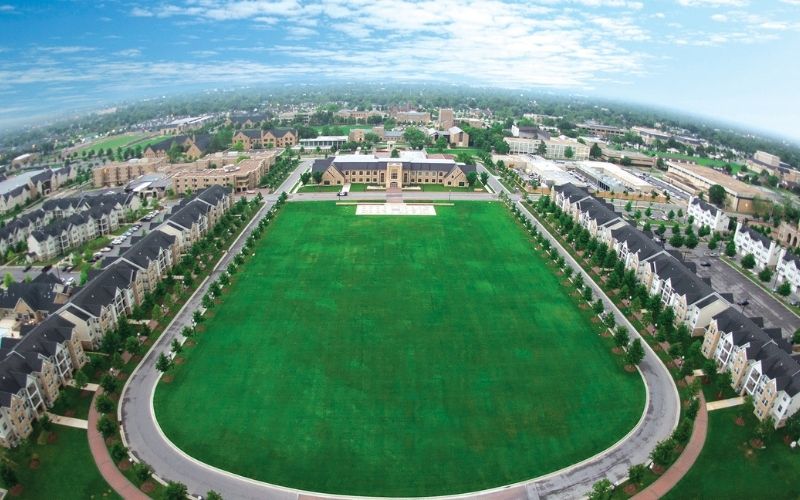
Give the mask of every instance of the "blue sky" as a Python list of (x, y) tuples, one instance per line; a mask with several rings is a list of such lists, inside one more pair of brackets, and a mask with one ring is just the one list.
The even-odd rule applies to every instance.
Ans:
[(256, 0), (74, 1), (62, 0), (17, 2), (0, 0), (0, 127), (56, 113), (103, 105), (123, 99), (162, 95), (177, 91), (281, 83), (324, 83), (340, 81), (375, 81), (456, 83), (558, 91), (632, 101), (708, 116), (800, 140), (800, 0), (566, 0), (488, 1), (434, 0), (266, 1)]

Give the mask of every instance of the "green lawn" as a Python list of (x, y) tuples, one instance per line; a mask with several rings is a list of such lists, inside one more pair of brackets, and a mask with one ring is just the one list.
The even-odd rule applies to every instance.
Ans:
[(87, 152), (92, 150), (97, 151), (101, 149), (106, 150), (110, 147), (115, 154), (118, 147), (122, 147), (123, 149), (128, 145), (141, 139), (146, 136), (142, 134), (128, 133), (130, 134), (124, 134), (108, 137), (84, 148)]
[(731, 408), (709, 412), (709, 426), (705, 445), (696, 463), (666, 498), (671, 499), (703, 499), (744, 498), (797, 499), (800, 495), (800, 483), (796, 480), (800, 472), (799, 452), (793, 452), (782, 440), (782, 433), (777, 433), (767, 440), (765, 449), (753, 450), (748, 443), (753, 436), (755, 417), (748, 412), (747, 426), (739, 426), (734, 423), (740, 408)]
[(289, 203), (256, 246), (255, 257), (246, 264), (197, 339), (197, 346), (186, 349), (187, 362), (175, 369), (173, 382), (158, 384), (154, 408), (164, 432), (175, 444), (199, 460), (246, 476), (286, 486), (332, 493), (391, 496), (432, 495), (472, 491), (527, 479), (573, 464), (613, 445), (634, 426), (643, 412), (645, 392), (640, 377), (622, 370), (620, 358), (612, 355), (608, 343), (595, 334), (587, 312), (580, 310), (514, 220), (500, 203), (463, 202), (438, 208), (436, 217), (355, 217), (355, 207), (323, 203)]
[(691, 161), (703, 166), (712, 167), (723, 167), (727, 164), (730, 164), (733, 169), (734, 174), (740, 170), (742, 165), (738, 163), (709, 158), (704, 158), (696, 156), (691, 156), (683, 154), (673, 153), (657, 153), (658, 156), (667, 159), (675, 159)]
[[(343, 185), (307, 185), (309, 186), (303, 186), (297, 191), (301, 193), (312, 192), (338, 192), (342, 190)], [(352, 183), (350, 190), (352, 192), (362, 192), (367, 191), (367, 184), (359, 183)]]
[(418, 185), (422, 188), (422, 191), (431, 192), (475, 192), (476, 188), (481, 188), (480, 184), (476, 182), (476, 186), (472, 187), (448, 186), (440, 184), (422, 184)]
[[(17, 448), (6, 453), (15, 465), (17, 477), (24, 489), (20, 498), (48, 500), (53, 499), (73, 499), (78, 500), (108, 498), (119, 498), (101, 476), (95, 464), (89, 449), (87, 435), (85, 430), (53, 425), (52, 430), (59, 436), (54, 444), (38, 444), (32, 440), (28, 450)], [(29, 464), (33, 453), (38, 454), (40, 462), (38, 469), (30, 469)]]
[(83, 391), (74, 387), (64, 387), (54, 405), (49, 411), (54, 414), (64, 416), (69, 416), (81, 419), (87, 420), (93, 394), (91, 391)]
[(483, 151), (478, 148), (467, 147), (463, 148), (445, 149), (440, 151), (438, 148), (426, 148), (426, 151), (430, 154), (447, 154), (456, 155), (463, 152), (472, 154), (473, 156)]

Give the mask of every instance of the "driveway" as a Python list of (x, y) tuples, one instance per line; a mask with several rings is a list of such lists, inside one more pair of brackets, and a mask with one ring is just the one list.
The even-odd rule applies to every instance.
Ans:
[[(159, 377), (155, 364), (158, 354), (169, 351), (169, 346), (174, 338), (180, 338), (180, 330), (191, 322), (191, 315), (200, 305), (201, 298), (212, 281), (224, 270), (228, 263), (237, 253), (253, 226), (274, 203), (275, 197), (269, 196), (265, 205), (235, 243), (209, 278), (202, 284), (140, 363), (123, 390), (118, 416), (123, 423), (123, 438), (135, 456), (149, 464), (161, 479), (185, 483), (192, 494), (201, 495), (212, 489), (221, 493), (226, 499), (292, 499), (333, 498), (334, 496), (305, 492), (259, 482), (220, 470), (202, 463), (186, 455), (172, 445), (162, 432), (155, 419), (152, 399)], [(521, 498), (583, 498), (597, 480), (608, 478), (614, 483), (626, 476), (629, 465), (644, 462), (658, 441), (669, 436), (677, 423), (678, 413), (678, 395), (671, 377), (664, 366), (647, 346), (646, 355), (640, 367), (648, 392), (646, 409), (637, 427), (612, 448), (571, 467), (528, 481), (472, 494), (458, 495), (452, 498), (510, 499)], [(278, 191), (288, 191), (298, 181), (302, 166), (290, 176)], [(606, 309), (614, 311), (620, 324), (625, 324), (632, 328), (613, 305), (608, 303)], [(490, 185), (499, 192), (502, 188), (495, 179), (490, 179)], [(565, 257), (571, 262), (569, 255), (565, 251)]]

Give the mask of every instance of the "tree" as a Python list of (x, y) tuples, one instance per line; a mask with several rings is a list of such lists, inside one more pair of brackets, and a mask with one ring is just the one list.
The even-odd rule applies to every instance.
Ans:
[(788, 297), (791, 293), (791, 286), (788, 281), (784, 281), (782, 284), (777, 287), (777, 293), (783, 297)]
[(172, 361), (162, 352), (159, 356), (156, 365), (157, 370), (163, 373), (167, 372), (172, 366)]
[(469, 186), (474, 186), (477, 181), (478, 176), (477, 173), (473, 171), (474, 172), (469, 172), (466, 177), (468, 182)]
[(630, 337), (627, 328), (621, 326), (616, 328), (614, 335), (614, 342), (617, 347), (621, 348), (627, 346), (629, 343)]
[(724, 187), (718, 184), (715, 184), (709, 188), (708, 193), (708, 197), (710, 202), (718, 206), (723, 206), (726, 198), (726, 192)]
[(591, 301), (593, 294), (592, 296), (592, 291), (590, 287), (586, 286), (583, 291), (582, 295), (584, 299), (588, 302)]
[(75, 386), (80, 389), (82, 389), (87, 385), (89, 381), (88, 377), (84, 371), (80, 370), (75, 373), (74, 380)]
[(569, 146), (565, 148), (564, 153), (565, 158), (570, 159), (572, 159), (574, 156), (574, 151), (572, 147), (570, 146)]
[(100, 381), (100, 385), (106, 393), (111, 393), (115, 392), (118, 386), (118, 380), (110, 374), (105, 374)]
[(653, 462), (658, 465), (663, 466), (667, 465), (671, 460), (673, 451), (675, 447), (675, 441), (671, 438), (666, 439), (666, 440), (659, 442), (653, 451), (651, 452), (650, 457)]
[(323, 176), (323, 172), (321, 171), (314, 171), (312, 174), (313, 179), (316, 184), (321, 184), (322, 182)]
[(483, 185), (487, 185), (489, 177), (488, 173), (486, 172), (481, 172), (480, 177), (481, 182)]
[(593, 144), (590, 149), (589, 156), (594, 159), (600, 158), (602, 155), (602, 150), (600, 147), (597, 143), (593, 143)]
[(628, 364), (636, 366), (641, 362), (645, 355), (640, 339), (636, 338), (630, 345), (627, 352), (625, 359)]
[(669, 244), (672, 246), (676, 248), (680, 248), (684, 243), (684, 239), (682, 235), (676, 233), (671, 236), (669, 240)]
[(101, 394), (103, 395), (98, 396), (95, 402), (95, 408), (99, 413), (104, 414), (112, 412), (114, 408), (114, 402), (105, 394)]
[(690, 249), (694, 249), (698, 244), (699, 242), (698, 237), (693, 233), (695, 232), (691, 232), (685, 237), (684, 242), (685, 246)]
[(754, 268), (756, 264), (755, 258), (753, 254), (752, 253), (748, 253), (743, 257), (741, 261), (742, 267), (748, 270), (750, 270)]
[(730, 257), (734, 257), (736, 254), (736, 248), (735, 243), (731, 240), (726, 243), (725, 252), (726, 256)]
[(403, 133), (403, 137), (405, 141), (412, 149), (416, 149), (418, 150), (423, 148), (426, 141), (426, 137), (425, 133), (418, 129), (414, 127), (407, 127)]
[(800, 344), (800, 328), (799, 328), (794, 332), (793, 337), (793, 343), (796, 344)]
[(9, 288), (11, 284), (15, 283), (15, 280), (13, 276), (10, 272), (6, 272), (4, 276), (3, 283), (5, 288), (7, 289)]
[(537, 147), (537, 154), (541, 156), (546, 156), (547, 152), (547, 146), (545, 142), (544, 141), (540, 141)]
[(139, 462), (133, 464), (133, 472), (135, 476), (139, 482), (143, 482), (149, 479), (152, 472), (151, 468), (143, 462)]
[(116, 430), (116, 424), (109, 416), (104, 414), (97, 422), (97, 430), (102, 434), (104, 438), (108, 438), (112, 436)]
[(209, 490), (206, 495), (206, 500), (223, 500), (223, 498), (221, 494), (213, 490)]
[(628, 478), (630, 482), (635, 484), (640, 485), (644, 479), (645, 474), (648, 469), (642, 464), (635, 464), (630, 467), (628, 473)]
[(140, 354), (141, 350), (141, 344), (138, 339), (136, 335), (129, 337), (125, 340), (125, 350), (132, 355)]
[(303, 172), (301, 175), (300, 179), (301, 181), (304, 185), (308, 184), (312, 177), (310, 172)]
[(624, 207), (625, 211), (627, 212), (631, 212), (632, 210), (632, 202), (630, 201), (628, 201)]
[(672, 210), (670, 210), (667, 215), (667, 216), (670, 221), (674, 219), (675, 217), (675, 212)]
[(89, 269), (85, 268), (81, 270), (79, 283), (80, 285), (81, 286), (85, 285), (88, 281), (89, 277), (88, 274), (88, 270)]
[(182, 350), (182, 346), (176, 337), (171, 343), (171, 351), (177, 354), (181, 352)]
[(390, 157), (393, 158), (399, 158), (400, 156), (399, 151), (397, 148), (393, 148), (390, 154)]
[(18, 484), (18, 479), (15, 471), (11, 465), (3, 461), (0, 465), (0, 479), (3, 483), (6, 488), (11, 488)]
[(772, 278), (773, 273), (770, 269), (765, 267), (765, 268), (761, 270), (758, 274), (759, 280), (763, 282), (769, 282)]
[(589, 494), (588, 497), (589, 500), (610, 500), (613, 490), (612, 483), (607, 479), (603, 479), (598, 481), (593, 485), (592, 490)]
[(594, 313), (599, 315), (600, 314), (604, 311), (604, 307), (603, 303), (601, 299), (598, 299), (597, 301), (592, 304), (592, 309)]
[(118, 463), (122, 461), (126, 457), (128, 453), (128, 449), (120, 442), (116, 442), (111, 446), (110, 453), (115, 462)]
[(187, 486), (183, 484), (178, 482), (170, 481), (167, 485), (164, 491), (164, 498), (167, 500), (184, 500), (188, 494), (188, 490)]

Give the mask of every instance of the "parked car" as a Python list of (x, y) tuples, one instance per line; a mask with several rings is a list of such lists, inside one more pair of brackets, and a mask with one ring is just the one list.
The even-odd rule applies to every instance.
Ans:
[(74, 277), (70, 277), (66, 279), (65, 282), (66, 285), (72, 285), (75, 283), (75, 279)]
[(106, 246), (108, 247), (104, 247), (99, 251), (105, 253), (113, 250), (111, 249), (113, 248)]
[(705, 262), (705, 261), (700, 263), (700, 266), (705, 267), (710, 267), (711, 264), (709, 262)]

